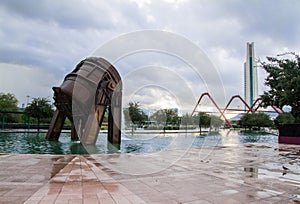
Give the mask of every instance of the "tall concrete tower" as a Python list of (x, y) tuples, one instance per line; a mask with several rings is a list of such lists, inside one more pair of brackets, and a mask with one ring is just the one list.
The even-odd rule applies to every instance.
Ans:
[(244, 98), (248, 105), (249, 103), (250, 107), (258, 97), (258, 83), (257, 68), (255, 60), (254, 49), (254, 42), (250, 43), (248, 41), (247, 46), (247, 52), (246, 61), (244, 64)]

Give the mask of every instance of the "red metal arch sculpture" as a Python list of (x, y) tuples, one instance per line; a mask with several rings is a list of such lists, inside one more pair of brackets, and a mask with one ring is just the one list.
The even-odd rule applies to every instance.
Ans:
[(211, 96), (208, 92), (204, 92), (206, 93), (202, 93), (202, 94), (197, 102), (197, 103), (193, 110), (192, 115), (196, 112), (196, 108), (197, 108), (201, 101), (204, 96), (207, 96), (217, 109), (221, 115), (220, 117), (223, 117), (226, 123), (229, 127), (232, 127), (231, 123), (229, 121), (225, 116), (219, 107)]
[(248, 110), (249, 113), (250, 111), (253, 112), (252, 108), (250, 107), (240, 95), (235, 95), (234, 97), (233, 95), (227, 104), (223, 111), (223, 115), (224, 114), (226, 110), (240, 110), (238, 109), (228, 109), (229, 105), (231, 104), (233, 100), (237, 98), (237, 99), (241, 99), (240, 100), (245, 106)]
[[(232, 96), (226, 105), (224, 109), (222, 109), (218, 106), (214, 100), (208, 92), (204, 92), (206, 93), (202, 93), (197, 102), (192, 112), (192, 116), (196, 111), (196, 110), (204, 96), (207, 96), (217, 109), (220, 114), (220, 117), (223, 117), (227, 125), (228, 125), (231, 129), (232, 125), (228, 119), (226, 118), (225, 113), (227, 110), (238, 111), (242, 111), (247, 113), (251, 112), (253, 113), (258, 111), (259, 107), (262, 107), (262, 101), (260, 98), (255, 100), (255, 101), (251, 107), (248, 105), (242, 97), (238, 95)], [(246, 109), (229, 109), (230, 104), (231, 104), (234, 99), (238, 99), (244, 104)], [(283, 110), (278, 108), (274, 106), (271, 106), (274, 111), (279, 114), (284, 112)], [(262, 111), (265, 112), (271, 112), (269, 111)]]
[[(255, 101), (251, 107), (252, 112), (257, 112), (258, 110), (258, 108), (262, 107), (262, 102), (261, 98), (256, 99)], [(285, 112), (281, 109), (274, 106), (269, 106), (278, 114)], [(269, 111), (265, 111), (263, 112), (267, 112)], [(249, 112), (248, 110), (247, 114)]]

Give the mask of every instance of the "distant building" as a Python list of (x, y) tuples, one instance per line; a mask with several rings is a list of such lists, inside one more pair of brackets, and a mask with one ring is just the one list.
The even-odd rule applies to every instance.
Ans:
[(257, 69), (254, 52), (254, 42), (250, 43), (248, 41), (247, 46), (247, 52), (246, 61), (244, 64), (244, 100), (251, 106), (258, 97), (258, 82)]

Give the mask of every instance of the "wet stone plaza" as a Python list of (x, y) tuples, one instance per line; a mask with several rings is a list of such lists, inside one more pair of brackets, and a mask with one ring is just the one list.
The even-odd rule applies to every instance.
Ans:
[(23, 203), (30, 204), (55, 203), (59, 204), (72, 203), (85, 203), (89, 204), (96, 203), (201, 203), (281, 203), (300, 203), (300, 146), (292, 145), (285, 145), (274, 143), (248, 143), (244, 144), (223, 145), (208, 147), (193, 147), (187, 150), (171, 150), (158, 153), (99, 154), (81, 155), (17, 154), (1, 154), (0, 159), (0, 203)]

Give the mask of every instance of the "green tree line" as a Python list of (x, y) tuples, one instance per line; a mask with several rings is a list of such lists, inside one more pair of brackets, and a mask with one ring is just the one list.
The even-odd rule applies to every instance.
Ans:
[(209, 115), (205, 113), (201, 112), (192, 116), (187, 113), (182, 116), (179, 116), (177, 111), (173, 109), (161, 109), (157, 110), (153, 113), (151, 115), (147, 115), (141, 108), (139, 103), (130, 102), (124, 110), (125, 125), (130, 126), (134, 125), (138, 127), (144, 127), (150, 125), (154, 122), (156, 126), (172, 126), (176, 127), (183, 126), (206, 127), (214, 126), (215, 127), (219, 127), (223, 124), (223, 120), (218, 117), (213, 115)]
[(33, 98), (31, 102), (30, 102), (23, 111), (18, 108), (18, 101), (14, 94), (8, 93), (0, 93), (0, 110), (2, 111), (23, 112), (25, 114), (5, 113), (4, 118), (4, 122), (7, 123), (23, 123), (27, 120), (27, 116), (30, 116), (30, 123), (37, 123), (39, 128), (39, 123), (49, 124), (53, 115), (54, 112), (53, 107), (49, 99), (45, 98)]

